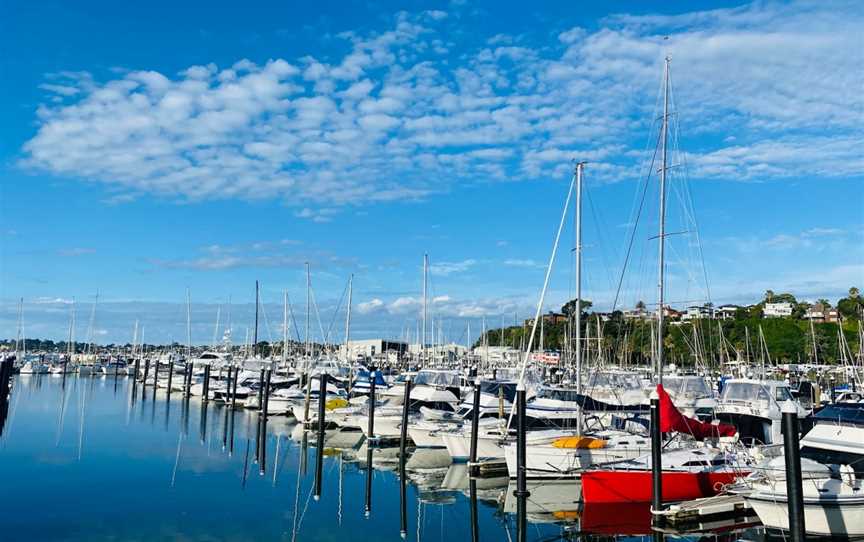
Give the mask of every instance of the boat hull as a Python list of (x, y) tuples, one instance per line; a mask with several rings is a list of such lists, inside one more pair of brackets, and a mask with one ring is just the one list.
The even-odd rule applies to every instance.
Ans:
[[(595, 470), (582, 473), (582, 487), (584, 502), (589, 503), (619, 503), (652, 502), (652, 472), (648, 470)], [(738, 472), (725, 471), (687, 472), (663, 471), (662, 476), (662, 497), (664, 502), (675, 502), (712, 496), (718, 494), (723, 487), (734, 482), (737, 478), (746, 474)]]
[[(464, 432), (459, 432), (442, 433), (441, 437), (451, 457), (454, 462), (467, 462), (470, 457), (471, 436), (470, 431)], [(477, 460), (503, 459), (505, 453), (501, 438), (497, 436), (493, 437), (486, 435), (478, 435), (477, 450)]]
[[(804, 524), (808, 534), (831, 536), (864, 536), (864, 499), (858, 499), (859, 502), (850, 504), (828, 503), (821, 504), (815, 503), (804, 503)], [(751, 495), (747, 500), (766, 527), (785, 530), (789, 530), (789, 514), (787, 501), (768, 498), (757, 498)]]

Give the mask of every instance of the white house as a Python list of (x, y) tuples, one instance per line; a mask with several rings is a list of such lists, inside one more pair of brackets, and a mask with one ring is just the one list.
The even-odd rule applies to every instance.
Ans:
[(783, 302), (779, 303), (765, 303), (763, 310), (763, 316), (767, 318), (776, 317), (787, 317), (792, 315), (793, 305), (788, 302)]
[(726, 320), (727, 319), (733, 319), (740, 308), (739, 306), (730, 304), (728, 305), (722, 305), (718, 307), (715, 314), (718, 319)]
[(712, 319), (714, 316), (714, 310), (712, 306), (708, 305), (699, 305), (697, 306), (692, 306), (688, 307), (685, 313), (681, 317), (681, 321), (690, 321), (696, 319)]

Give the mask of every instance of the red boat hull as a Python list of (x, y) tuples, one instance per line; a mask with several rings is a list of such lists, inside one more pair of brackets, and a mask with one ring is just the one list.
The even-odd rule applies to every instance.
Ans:
[[(587, 503), (621, 503), (652, 502), (652, 471), (635, 471), (625, 470), (615, 471), (598, 470), (584, 472), (581, 476), (583, 501)], [(662, 496), (664, 502), (674, 502), (694, 499), (716, 495), (724, 486), (733, 482), (737, 478), (747, 474), (739, 472), (681, 472), (667, 471), (662, 473)]]

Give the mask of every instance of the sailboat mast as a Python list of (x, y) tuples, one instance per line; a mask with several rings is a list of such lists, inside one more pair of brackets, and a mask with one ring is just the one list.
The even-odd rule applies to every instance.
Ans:
[(575, 342), (576, 388), (577, 394), (582, 394), (582, 377), (581, 326), (581, 300), (582, 296), (581, 285), (582, 251), (582, 218), (581, 214), (582, 204), (582, 187), (584, 163), (581, 162), (576, 164), (576, 194), (575, 217), (575, 272), (576, 292), (575, 319)]
[[(186, 358), (187, 360), (191, 359), (191, 297), (189, 288), (187, 287), (186, 291), (187, 311), (187, 353)], [(219, 326), (218, 321), (219, 315), (217, 309), (217, 325), (216, 323), (217, 331)], [(214, 343), (215, 341), (215, 331), (214, 333)]]
[(286, 289), (283, 294), (283, 345), (281, 359), (283, 366), (287, 363), (287, 352), (288, 330), (288, 293)]
[(812, 316), (809, 320), (810, 320), (810, 328), (811, 336), (813, 351), (812, 359), (814, 364), (818, 365), (818, 354), (816, 338), (815, 333), (815, 329)]
[(255, 318), (254, 322), (253, 343), (253, 350), (252, 354), (254, 358), (257, 354), (258, 336), (259, 312), (259, 283), (257, 279), (255, 282)]
[(310, 356), (310, 340), (309, 336), (310, 326), (311, 290), (310, 270), (308, 261), (305, 265), (306, 269), (306, 311), (305, 334), (305, 352), (307, 356)]
[[(72, 344), (74, 337), (74, 297), (70, 307), (70, 319), (69, 334), (69, 338), (67, 342), (67, 347), (68, 361), (72, 362), (72, 356), (73, 352), (72, 348)], [(136, 321), (136, 336), (137, 334), (137, 319)], [(134, 339), (133, 341), (133, 348), (134, 346)]]
[(423, 266), (422, 305), (422, 358), (425, 363), (426, 357), (427, 324), (427, 288), (428, 258), (428, 254), (424, 254)]
[(345, 326), (345, 361), (349, 362), (349, 347), (350, 333), (351, 311), (353, 288), (353, 274), (349, 276), (347, 310)]
[(669, 69), (670, 59), (667, 55), (665, 59), (664, 72), (664, 89), (663, 93), (664, 109), (662, 122), (660, 182), (659, 191), (659, 225), (658, 276), (658, 314), (656, 364), (655, 369), (658, 383), (662, 385), (663, 375), (663, 327), (664, 311), (665, 245), (666, 186), (667, 160), (669, 105)]

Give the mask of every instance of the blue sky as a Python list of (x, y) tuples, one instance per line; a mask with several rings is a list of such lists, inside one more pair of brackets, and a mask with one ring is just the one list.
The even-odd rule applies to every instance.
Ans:
[[(521, 3), (481, 2), (266, 2), (224, 3), (10, 2), (4, 3), (0, 223), (0, 337), (15, 337), (17, 298), (24, 297), (25, 335), (60, 338), (67, 333), (71, 299), (77, 299), (78, 338), (84, 338), (94, 293), (101, 292), (95, 332), (99, 341), (129, 340), (135, 318), (145, 321), (145, 338), (158, 341), (184, 338), (186, 287), (192, 292), (195, 343), (209, 342), (218, 306), (231, 298), (235, 341), (249, 325), (255, 278), (260, 280), (273, 334), (279, 335), (282, 292), (287, 289), (298, 315), (305, 313), (303, 262), (310, 262), (323, 329), (329, 325), (350, 273), (355, 274), (355, 336), (400, 336), (416, 328), (423, 252), (430, 254), (433, 310), (449, 339), (465, 341), (469, 321), (475, 336), (485, 315), (491, 326), (533, 313), (575, 159), (586, 160), (584, 295), (606, 309), (612, 304), (655, 136), (663, 56), (671, 55), (675, 125), (669, 216), (671, 237), (668, 299), (681, 304), (710, 299), (716, 303), (753, 301), (768, 287), (807, 299), (840, 297), (851, 285), (864, 286), (864, 155), (862, 151), (863, 9), (855, 2), (728, 3), (680, 4), (641, 2), (575, 8), (566, 2), (527, 8)], [(656, 186), (651, 178), (618, 305), (656, 299)], [(546, 308), (557, 308), (573, 293), (569, 218)]]

